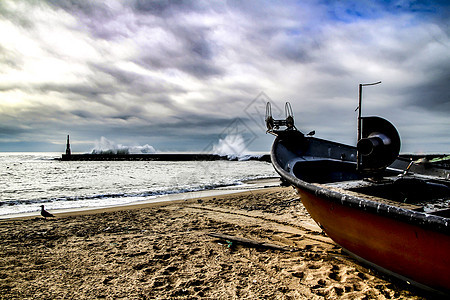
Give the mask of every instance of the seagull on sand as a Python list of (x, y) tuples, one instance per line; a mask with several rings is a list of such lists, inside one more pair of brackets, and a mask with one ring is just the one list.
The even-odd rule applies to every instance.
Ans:
[(48, 217), (53, 217), (55, 216), (44, 209), (44, 205), (41, 205), (41, 215), (46, 219)]

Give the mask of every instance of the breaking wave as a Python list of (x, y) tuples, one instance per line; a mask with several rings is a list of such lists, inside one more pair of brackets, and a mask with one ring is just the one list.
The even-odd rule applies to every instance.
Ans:
[(156, 150), (151, 146), (147, 144), (142, 146), (128, 146), (120, 144), (116, 144), (113, 142), (102, 136), (100, 139), (95, 141), (95, 145), (91, 152), (93, 154), (147, 154), (156, 153)]
[(214, 145), (212, 150), (213, 154), (216, 154), (222, 156), (227, 156), (231, 160), (247, 160), (255, 156), (251, 154), (249, 150), (247, 149), (245, 141), (242, 135), (228, 135), (223, 139), (219, 139), (218, 143)]

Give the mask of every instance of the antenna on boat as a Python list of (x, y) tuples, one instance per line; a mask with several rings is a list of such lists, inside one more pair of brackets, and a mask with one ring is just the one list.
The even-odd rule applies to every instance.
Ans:
[(274, 120), (272, 116), (272, 113), (271, 106), (270, 102), (267, 102), (266, 105), (266, 110), (265, 119), (266, 123), (267, 131), (266, 133), (272, 131), (273, 129), (274, 124)]
[(294, 123), (294, 117), (292, 108), (290, 102), (286, 102), (285, 105), (286, 121), (286, 125), (287, 129), (293, 129), (295, 128)]
[[(381, 81), (380, 81), (373, 83), (369, 83), (359, 84), (359, 100), (357, 110), (358, 110), (358, 114), (357, 133), (357, 142), (359, 142), (362, 138), (362, 133), (361, 129), (362, 125), (362, 88), (365, 86), (369, 86), (376, 85), (381, 83)], [(360, 168), (361, 162), (361, 157), (359, 151), (357, 151), (357, 170), (361, 169)]]
[(286, 127), (285, 131), (288, 131), (297, 130), (297, 129), (294, 124), (294, 120), (293, 111), (290, 103), (288, 102), (285, 103), (285, 114), (286, 118), (281, 120), (277, 120), (273, 119), (272, 114), (271, 106), (270, 102), (267, 102), (266, 107), (266, 113), (265, 118), (267, 130), (266, 133), (270, 133), (276, 135), (279, 131), (280, 133), (280, 126), (282, 126)]

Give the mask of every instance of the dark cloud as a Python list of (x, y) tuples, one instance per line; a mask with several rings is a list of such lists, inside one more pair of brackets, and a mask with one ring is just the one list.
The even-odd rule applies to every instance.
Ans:
[(134, 11), (144, 14), (151, 14), (160, 16), (163, 15), (171, 14), (178, 11), (188, 11), (194, 9), (199, 6), (196, 5), (196, 1), (170, 0), (158, 0), (154, 1), (150, 0), (134, 0), (129, 2)]
[(100, 100), (102, 95), (111, 92), (110, 87), (102, 84), (96, 84), (94, 81), (89, 83), (59, 84), (46, 83), (42, 84), (37, 84), (33, 86), (29, 86), (30, 91), (39, 92), (45, 94), (51, 92), (56, 92), (63, 93), (67, 99), (87, 99), (91, 101), (96, 101)]
[(86, 15), (107, 15), (109, 14), (108, 10), (108, 6), (103, 3), (98, 1), (82, 0), (47, 0), (45, 1), (51, 5), (64, 10), (70, 13), (82, 13)]
[(444, 114), (450, 117), (450, 90), (448, 86), (450, 82), (450, 72), (448, 67), (443, 73), (438, 76), (431, 77), (429, 82), (425, 82), (420, 85), (411, 87), (406, 93), (412, 100), (411, 103), (422, 108)]
[(96, 38), (111, 40), (118, 39), (129, 36), (134, 32), (133, 28), (137, 28), (132, 19), (130, 20), (124, 19), (120, 19), (124, 12), (121, 1), (110, 1), (109, 3), (101, 1), (79, 0), (47, 0), (48, 3), (56, 8), (64, 10), (69, 14), (77, 18), (79, 22), (79, 30), (84, 30), (88, 29), (91, 34)]
[[(145, 44), (141, 45), (141, 55), (137, 58), (137, 62), (146, 67), (152, 69), (176, 69), (201, 79), (213, 76), (223, 75), (226, 71), (215, 63), (214, 59), (217, 54), (216, 51), (216, 46), (210, 36), (212, 29), (204, 26), (193, 26), (182, 22), (174, 18), (174, 20), (166, 21), (159, 27), (156, 26), (149, 29), (149, 39), (153, 40), (147, 48)], [(152, 30), (157, 29), (158, 32), (162, 28), (169, 39), (173, 40), (178, 45), (175, 49), (172, 44), (168, 44), (166, 40), (157, 40), (157, 36), (152, 36)]]
[(317, 59), (314, 55), (314, 53), (319, 51), (322, 46), (321, 36), (320, 33), (310, 34), (308, 32), (296, 33), (292, 33), (288, 31), (284, 31), (277, 36), (273, 37), (270, 43), (271, 47), (271, 56), (275, 59), (281, 59), (301, 63), (314, 63)]
[(78, 117), (85, 119), (94, 119), (99, 116), (89, 111), (81, 110), (73, 110), (75, 111), (71, 111), (71, 115), (72, 114)]
[(116, 115), (111, 117), (114, 119), (118, 119), (126, 121), (133, 119), (137, 118), (136, 117), (136, 114), (132, 115), (125, 115), (121, 114), (123, 115)]
[[(108, 7), (106, 3), (98, 4), (93, 4), (85, 2), (69, 1), (53, 1), (52, 4), (60, 7), (72, 14), (77, 14), (80, 26), (88, 28), (92, 36), (110, 41), (122, 41), (131, 40), (140, 54), (134, 60), (141, 65), (152, 70), (177, 69), (199, 78), (222, 75), (225, 71), (214, 63), (213, 59), (215, 54), (214, 45), (209, 36), (211, 28), (200, 25), (192, 24), (192, 20), (187, 20), (182, 15), (199, 10), (199, 5), (186, 1), (145, 1), (117, 2), (115, 6)], [(175, 48), (174, 43), (178, 44)]]
[(0, 124), (0, 139), (3, 138), (4, 138), (8, 139), (9, 137), (18, 135), (27, 131), (19, 125), (19, 126), (16, 125)]
[[(96, 64), (91, 66), (93, 72), (100, 77), (111, 76), (115, 80), (114, 85), (103, 86), (105, 84), (97, 84), (98, 90), (108, 91), (111, 93), (117, 92), (118, 90), (138, 96), (142, 96), (150, 94), (154, 95), (159, 94), (173, 94), (184, 93), (185, 89), (179, 85), (173, 84), (162, 79), (148, 75), (144, 75), (129, 71), (117, 68), (118, 67)], [(97, 80), (93, 77), (94, 82)]]

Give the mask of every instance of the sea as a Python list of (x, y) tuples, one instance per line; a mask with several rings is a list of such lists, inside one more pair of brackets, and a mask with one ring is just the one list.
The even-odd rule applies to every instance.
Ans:
[(247, 180), (278, 177), (270, 163), (257, 161), (229, 161), (225, 160), (215, 161), (192, 161), (184, 162), (146, 161), (60, 161), (61, 153), (0, 153), (0, 218), (7, 218), (12, 215), (31, 213), (40, 211), (40, 206), (44, 205), (47, 210), (59, 210), (93, 208), (130, 204), (157, 198), (162, 195), (205, 190), (221, 187), (243, 185)]

